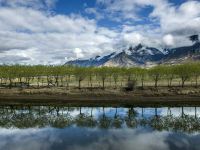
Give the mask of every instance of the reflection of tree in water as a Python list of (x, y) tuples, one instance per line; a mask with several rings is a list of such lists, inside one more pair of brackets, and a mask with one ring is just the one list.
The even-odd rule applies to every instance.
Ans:
[(20, 113), (22, 114), (17, 114), (13, 115), (12, 120), (15, 127), (19, 128), (23, 128), (34, 127), (37, 122), (33, 115), (32, 114), (28, 114)]
[(111, 123), (111, 118), (107, 116), (106, 116), (105, 112), (105, 108), (103, 106), (103, 113), (104, 114), (100, 115), (99, 120), (99, 125), (97, 125), (101, 128), (102, 128), (106, 129), (110, 127)]
[[(197, 116), (196, 107), (194, 107), (194, 115), (185, 115), (183, 106), (181, 109), (181, 113), (178, 117), (172, 115), (170, 107), (167, 110), (167, 114), (163, 116), (158, 115), (157, 108), (154, 108), (155, 112), (153, 116), (145, 117), (143, 114), (143, 107), (141, 114), (142, 117), (138, 117), (138, 112), (133, 108), (128, 108), (127, 115), (123, 116), (118, 113), (118, 108), (115, 108), (115, 114), (111, 117), (105, 112), (105, 108), (103, 107), (100, 112), (97, 116), (93, 116), (93, 108), (89, 108), (89, 110), (87, 113), (83, 113), (81, 108), (74, 107), (42, 106), (0, 106), (0, 127), (7, 128), (13, 128), (11, 127), (19, 128), (29, 128), (38, 127), (40, 128), (48, 126), (59, 128), (67, 127), (72, 125), (76, 125), (79, 127), (96, 127), (105, 129), (110, 128), (122, 128), (122, 126), (125, 122), (128, 127), (133, 128), (137, 127), (138, 125), (143, 126), (148, 126), (156, 130), (165, 130), (182, 131), (190, 133), (196, 131), (200, 131), (200, 118)], [(75, 111), (79, 111), (79, 114), (74, 116), (70, 115)]]
[(121, 128), (124, 121), (122, 117), (119, 115), (118, 116), (118, 111), (116, 106), (115, 110), (115, 114), (114, 117), (111, 121), (113, 122), (111, 123), (112, 127), (119, 128)]
[(1, 118), (0, 121), (2, 124), (3, 122), (6, 127), (11, 127), (13, 126), (19, 128), (23, 128), (38, 127), (44, 127), (46, 123), (47, 119), (45, 115), (44, 117), (43, 115), (39, 117), (37, 114), (38, 113), (33, 112), (30, 106), (26, 107), (28, 108), (22, 107), (18, 110), (14, 109), (13, 107), (9, 108), (6, 108), (6, 110), (10, 110), (3, 114), (1, 114)]
[(144, 126), (148, 125), (148, 121), (145, 117), (144, 119), (144, 108), (141, 108), (142, 113), (141, 111), (141, 117), (143, 117), (139, 120), (139, 124), (140, 126)]
[(155, 112), (154, 116), (150, 119), (149, 125), (153, 128), (157, 130), (162, 130), (163, 128), (163, 121), (162, 117), (158, 115), (158, 110), (159, 109), (155, 108)]
[(133, 108), (129, 108), (127, 114), (126, 119), (125, 117), (126, 124), (127, 126), (132, 128), (137, 126), (137, 118), (136, 120), (137, 113)]
[(64, 114), (66, 115), (60, 115), (56, 117), (52, 117), (50, 121), (50, 125), (53, 127), (58, 128), (64, 128), (69, 126), (73, 123), (72, 120), (71, 116), (68, 114)]
[(200, 129), (200, 122), (199, 118), (195, 118), (195, 116), (184, 115), (184, 116), (179, 117), (177, 118), (173, 127), (175, 128), (172, 128), (176, 131), (180, 131), (178, 130), (189, 132), (189, 133), (195, 131), (195, 130), (199, 131)]
[(90, 114), (82, 113), (81, 108), (80, 106), (80, 111), (79, 115), (76, 116), (75, 121), (76, 125), (80, 127), (95, 127), (96, 126), (97, 122), (93, 117), (92, 110), (94, 109), (91, 109), (91, 113)]
[[(49, 122), (50, 126), (57, 128), (64, 128), (72, 125), (73, 123), (73, 119), (70, 114), (68, 108), (67, 109), (62, 107), (52, 107), (54, 108), (49, 108), (50, 111), (51, 109), (51, 115), (48, 117), (50, 118)], [(64, 113), (65, 110), (68, 113)]]

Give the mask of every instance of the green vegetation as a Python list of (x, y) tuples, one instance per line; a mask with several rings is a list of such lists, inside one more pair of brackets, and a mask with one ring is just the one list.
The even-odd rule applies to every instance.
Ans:
[(160, 86), (164, 86), (169, 87), (178, 86), (182, 87), (187, 86), (193, 86), (198, 87), (198, 82), (200, 74), (200, 63), (186, 63), (188, 64), (174, 65), (170, 66), (162, 65), (147, 69), (135, 67), (136, 68), (128, 68), (106, 67), (85, 67), (63, 66), (45, 66), (39, 65), (35, 66), (15, 65), (10, 66), (8, 65), (0, 65), (0, 87), (10, 88), (15, 87), (25, 88), (32, 87), (38, 88), (45, 87), (66, 87), (66, 89), (73, 87), (81, 89), (86, 88), (92, 89), (99, 88), (105, 89), (110, 87), (111, 88), (116, 88), (125, 87), (130, 81), (134, 81), (134, 83), (137, 83), (137, 87), (141, 87), (142, 89), (147, 86), (151, 86), (157, 88)]

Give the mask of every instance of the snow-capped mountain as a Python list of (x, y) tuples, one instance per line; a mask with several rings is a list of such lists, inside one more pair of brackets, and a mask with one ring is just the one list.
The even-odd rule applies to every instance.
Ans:
[[(153, 47), (143, 46), (145, 45), (140, 44), (134, 47), (132, 46), (127, 47), (129, 48), (124, 48), (120, 51), (114, 52), (108, 55), (102, 56), (96, 56), (96, 57), (84, 60), (75, 60), (67, 62), (66, 65), (70, 65), (83, 66), (87, 67), (90, 66), (110, 66), (127, 67), (136, 66), (145, 67), (149, 67), (154, 66), (158, 64), (165, 63), (169, 63), (174, 62), (174, 58), (176, 60), (184, 58), (189, 59), (193, 55), (195, 55), (199, 54), (200, 57), (200, 44), (199, 42), (191, 46), (184, 47), (180, 47), (166, 50), (162, 49), (158, 49)], [(191, 54), (193, 54), (192, 55), (188, 55)]]

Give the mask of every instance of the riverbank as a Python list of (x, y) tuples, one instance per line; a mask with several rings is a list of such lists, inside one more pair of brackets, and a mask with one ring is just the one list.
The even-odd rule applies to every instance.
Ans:
[(183, 88), (177, 87), (169, 88), (165, 87), (161, 87), (157, 89), (150, 87), (143, 89), (135, 89), (134, 91), (128, 92), (118, 89), (108, 89), (104, 90), (100, 89), (95, 89), (91, 90), (87, 89), (67, 89), (63, 87), (57, 88), (42, 88), (38, 89), (34, 88), (24, 89), (17, 88), (9, 89), (0, 89), (0, 105), (7, 104), (40, 104), (44, 105), (55, 104), (61, 105), (64, 104), (83, 105), (85, 104), (94, 106), (103, 105), (138, 105), (136, 106), (143, 105), (175, 105), (200, 105), (200, 88), (187, 87)]

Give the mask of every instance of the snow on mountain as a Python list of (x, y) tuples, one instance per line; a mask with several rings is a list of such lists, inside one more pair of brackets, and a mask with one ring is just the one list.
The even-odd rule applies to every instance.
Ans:
[(152, 47), (150, 47), (140, 44), (134, 47), (132, 46), (123, 46), (120, 50), (104, 56), (95, 56), (94, 58), (83, 60), (76, 60), (67, 62), (66, 65), (70, 65), (83, 66), (87, 67), (90, 66), (108, 66), (127, 67), (136, 66), (145, 67), (149, 67), (154, 66), (161, 63), (167, 62), (174, 61), (174, 59), (179, 58), (181, 61), (183, 57), (184, 57), (188, 55), (188, 53), (200, 52), (200, 43), (199, 43), (194, 44), (194, 45), (186, 47), (181, 47), (167, 50), (165, 49), (159, 49)]

